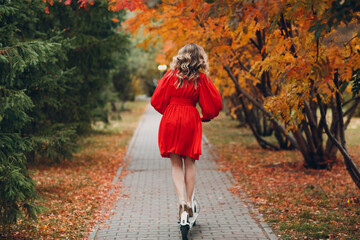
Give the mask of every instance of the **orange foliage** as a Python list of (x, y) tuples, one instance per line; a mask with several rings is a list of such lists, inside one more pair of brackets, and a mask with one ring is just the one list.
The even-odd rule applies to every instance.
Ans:
[[(87, 9), (87, 5), (93, 5), (95, 0), (77, 0), (78, 4), (79, 2), (80, 4), (79, 8), (83, 8)], [(52, 7), (53, 5), (54, 0), (43, 0), (43, 2), (48, 2)], [(72, 1), (73, 0), (64, 0), (64, 4), (66, 5), (70, 5)], [(59, 3), (63, 2), (63, 0), (58, 0)]]
[[(302, 215), (309, 213), (309, 215), (315, 215), (319, 214), (324, 220), (324, 222), (335, 228), (330, 231), (329, 239), (355, 239), (342, 234), (337, 228), (342, 228), (338, 223), (344, 221), (339, 219), (332, 222), (325, 220), (327, 216), (340, 215), (344, 218), (348, 218), (358, 219), (359, 207), (359, 198), (356, 188), (353, 183), (344, 166), (340, 161), (334, 165), (332, 171), (304, 169), (299, 158), (293, 159), (288, 159), (293, 153), (287, 151), (273, 152), (257, 148), (247, 148), (238, 143), (231, 151), (228, 147), (223, 148), (220, 154), (220, 162), (223, 166), (222, 171), (231, 171), (236, 181), (230, 191), (241, 195), (244, 190), (247, 196), (265, 216), (265, 220), (279, 221), (283, 224), (294, 225), (302, 223), (303, 224), (307, 221)], [(290, 239), (306, 239), (306, 233), (300, 230), (292, 229), (279, 229), (280, 224), (274, 224), (273, 226), (279, 234), (291, 235)], [(360, 222), (358, 221), (350, 225), (346, 226), (354, 236), (360, 237)], [(321, 225), (322, 221), (316, 221), (315, 217), (312, 217), (313, 221), (310, 221), (314, 226)], [(353, 156), (358, 161), (360, 156)]]
[[(241, 197), (245, 197), (244, 201), (250, 200), (249, 204), (254, 204), (256, 210), (263, 214), (264, 218), (283, 239), (360, 239), (360, 221), (358, 216), (360, 212), (359, 191), (348, 174), (345, 166), (339, 160), (334, 164), (332, 170), (319, 170), (305, 169), (301, 161), (301, 156), (293, 151), (273, 151), (261, 149), (249, 135), (249, 130), (237, 127), (237, 122), (231, 120), (223, 113), (211, 123), (204, 125), (204, 132), (215, 146), (213, 150), (219, 156), (218, 161), (221, 171), (230, 171), (235, 179), (233, 186), (229, 190)], [(360, 160), (360, 146), (350, 146), (351, 152), (358, 153), (351, 156), (358, 164)], [(313, 230), (307, 228), (310, 224)], [(323, 234), (316, 237), (316, 234)]]
[[(261, 75), (265, 72), (269, 72), (273, 95), (258, 100), (265, 101), (267, 109), (286, 122), (297, 124), (303, 119), (302, 106), (304, 100), (309, 100), (311, 84), (321, 93), (325, 103), (334, 94), (332, 81), (335, 71), (339, 71), (341, 81), (348, 81), (352, 76), (352, 71), (360, 68), (360, 55), (357, 51), (360, 47), (359, 37), (357, 28), (352, 28), (342, 25), (323, 35), (317, 45), (313, 32), (308, 32), (313, 21), (322, 17), (331, 6), (333, 1), (296, 1), (292, 0), (248, 1), (230, 1), (221, 0), (209, 3), (213, 1), (183, 1), (167, 0), (150, 9), (144, 4), (137, 7), (133, 5), (127, 7), (131, 10), (138, 10), (136, 15), (123, 23), (130, 32), (135, 33), (143, 26), (142, 32), (149, 38), (142, 44), (143, 47), (163, 41), (163, 53), (169, 62), (171, 57), (186, 43), (194, 42), (205, 47), (208, 52), (213, 78), (223, 94), (228, 95), (234, 92), (233, 84), (228, 84), (222, 65), (229, 65), (243, 88), (249, 90), (260, 82)], [(264, 37), (263, 46), (256, 46), (258, 30)], [(117, 3), (124, 8), (124, 1), (109, 0), (113, 4)], [(283, 19), (285, 23), (283, 27), (279, 26)], [(164, 56), (158, 58), (163, 62)], [(291, 107), (293, 114), (288, 113)]]
[(109, 10), (116, 11), (126, 8), (132, 11), (139, 9), (140, 10), (145, 10), (145, 6), (142, 0), (109, 0)]
[[(121, 193), (121, 179), (114, 186), (113, 181), (119, 166), (124, 166), (123, 158), (126, 150), (122, 145), (121, 139), (130, 137), (123, 134), (113, 134), (111, 135), (102, 135), (92, 136), (91, 140), (81, 152), (75, 155), (73, 161), (51, 166), (32, 166), (33, 175), (31, 176), (37, 183), (36, 187), (39, 194), (45, 201), (38, 204), (49, 208), (44, 213), (39, 215), (38, 222), (29, 224), (19, 221), (14, 230), (10, 233), (12, 238), (51, 239), (85, 239), (90, 229), (100, 223), (110, 215), (110, 211), (117, 199), (123, 197)], [(122, 171), (121, 178), (126, 175), (126, 171)], [(113, 193), (109, 194), (110, 189), (114, 189)]]

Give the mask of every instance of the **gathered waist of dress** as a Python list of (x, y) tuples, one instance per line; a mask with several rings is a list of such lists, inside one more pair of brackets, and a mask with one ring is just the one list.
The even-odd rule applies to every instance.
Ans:
[(173, 97), (172, 97), (170, 101), (170, 105), (175, 105), (192, 106), (196, 106), (196, 101), (190, 98)]

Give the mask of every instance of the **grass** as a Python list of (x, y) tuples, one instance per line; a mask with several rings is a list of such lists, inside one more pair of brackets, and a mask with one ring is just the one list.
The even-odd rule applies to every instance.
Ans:
[(350, 123), (346, 132), (347, 140), (347, 144), (350, 146), (354, 147), (358, 147), (360, 144), (360, 118), (354, 118), (356, 119), (352, 119), (351, 123)]
[[(273, 151), (261, 149), (248, 128), (239, 128), (239, 123), (221, 112), (219, 117), (203, 125), (204, 132), (209, 140), (213, 144), (223, 170), (230, 170), (237, 181), (231, 189), (234, 193), (244, 192), (257, 209), (263, 214), (266, 221), (282, 239), (360, 239), (360, 216), (359, 191), (353, 182), (345, 168), (341, 155), (331, 171), (304, 169), (302, 155), (295, 151)], [(350, 154), (360, 167), (360, 153), (360, 129), (359, 118), (355, 120), (346, 133)]]
[[(59, 164), (41, 164), (31, 167), (32, 177), (37, 183), (35, 188), (43, 200), (36, 203), (46, 207), (45, 211), (38, 216), (38, 221), (19, 221), (5, 237), (12, 239), (85, 239), (94, 227), (109, 216), (109, 211), (120, 197), (126, 197), (121, 194), (122, 189), (121, 180), (114, 185), (112, 182), (118, 168), (124, 165), (123, 159), (126, 153), (126, 147), (148, 102), (143, 100), (134, 102), (128, 102), (124, 105), (126, 110), (121, 113), (119, 119), (118, 114), (114, 115), (108, 126), (97, 122), (93, 127), (93, 133), (80, 139), (81, 152), (75, 154), (73, 161), (65, 161)], [(127, 174), (124, 170), (120, 178)], [(109, 194), (110, 189), (114, 189), (113, 193)]]

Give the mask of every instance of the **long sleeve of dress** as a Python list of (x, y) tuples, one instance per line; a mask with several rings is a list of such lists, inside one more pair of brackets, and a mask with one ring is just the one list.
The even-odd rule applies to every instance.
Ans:
[(164, 114), (166, 107), (169, 105), (171, 97), (171, 87), (170, 82), (168, 76), (170, 74), (171, 70), (169, 70), (162, 78), (160, 81), (153, 94), (150, 102), (151, 104), (159, 113)]
[(213, 83), (204, 75), (203, 76), (202, 80), (201, 78), (201, 82), (199, 85), (199, 103), (201, 108), (202, 114), (201, 120), (203, 121), (207, 121), (212, 119), (216, 117), (222, 109), (222, 99), (220, 94)]

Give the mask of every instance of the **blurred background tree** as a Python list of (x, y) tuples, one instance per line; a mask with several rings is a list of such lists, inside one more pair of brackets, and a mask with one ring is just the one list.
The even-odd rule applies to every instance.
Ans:
[(148, 96), (152, 96), (152, 94), (155, 89), (154, 80), (158, 80), (160, 76), (158, 68), (159, 63), (156, 62), (156, 56), (161, 49), (161, 39), (156, 47), (154, 44), (150, 45), (145, 48), (141, 47), (141, 42), (142, 44), (146, 37), (141, 30), (138, 34), (132, 37), (131, 51), (129, 59), (129, 69), (130, 67), (132, 85), (136, 94), (144, 94)]

